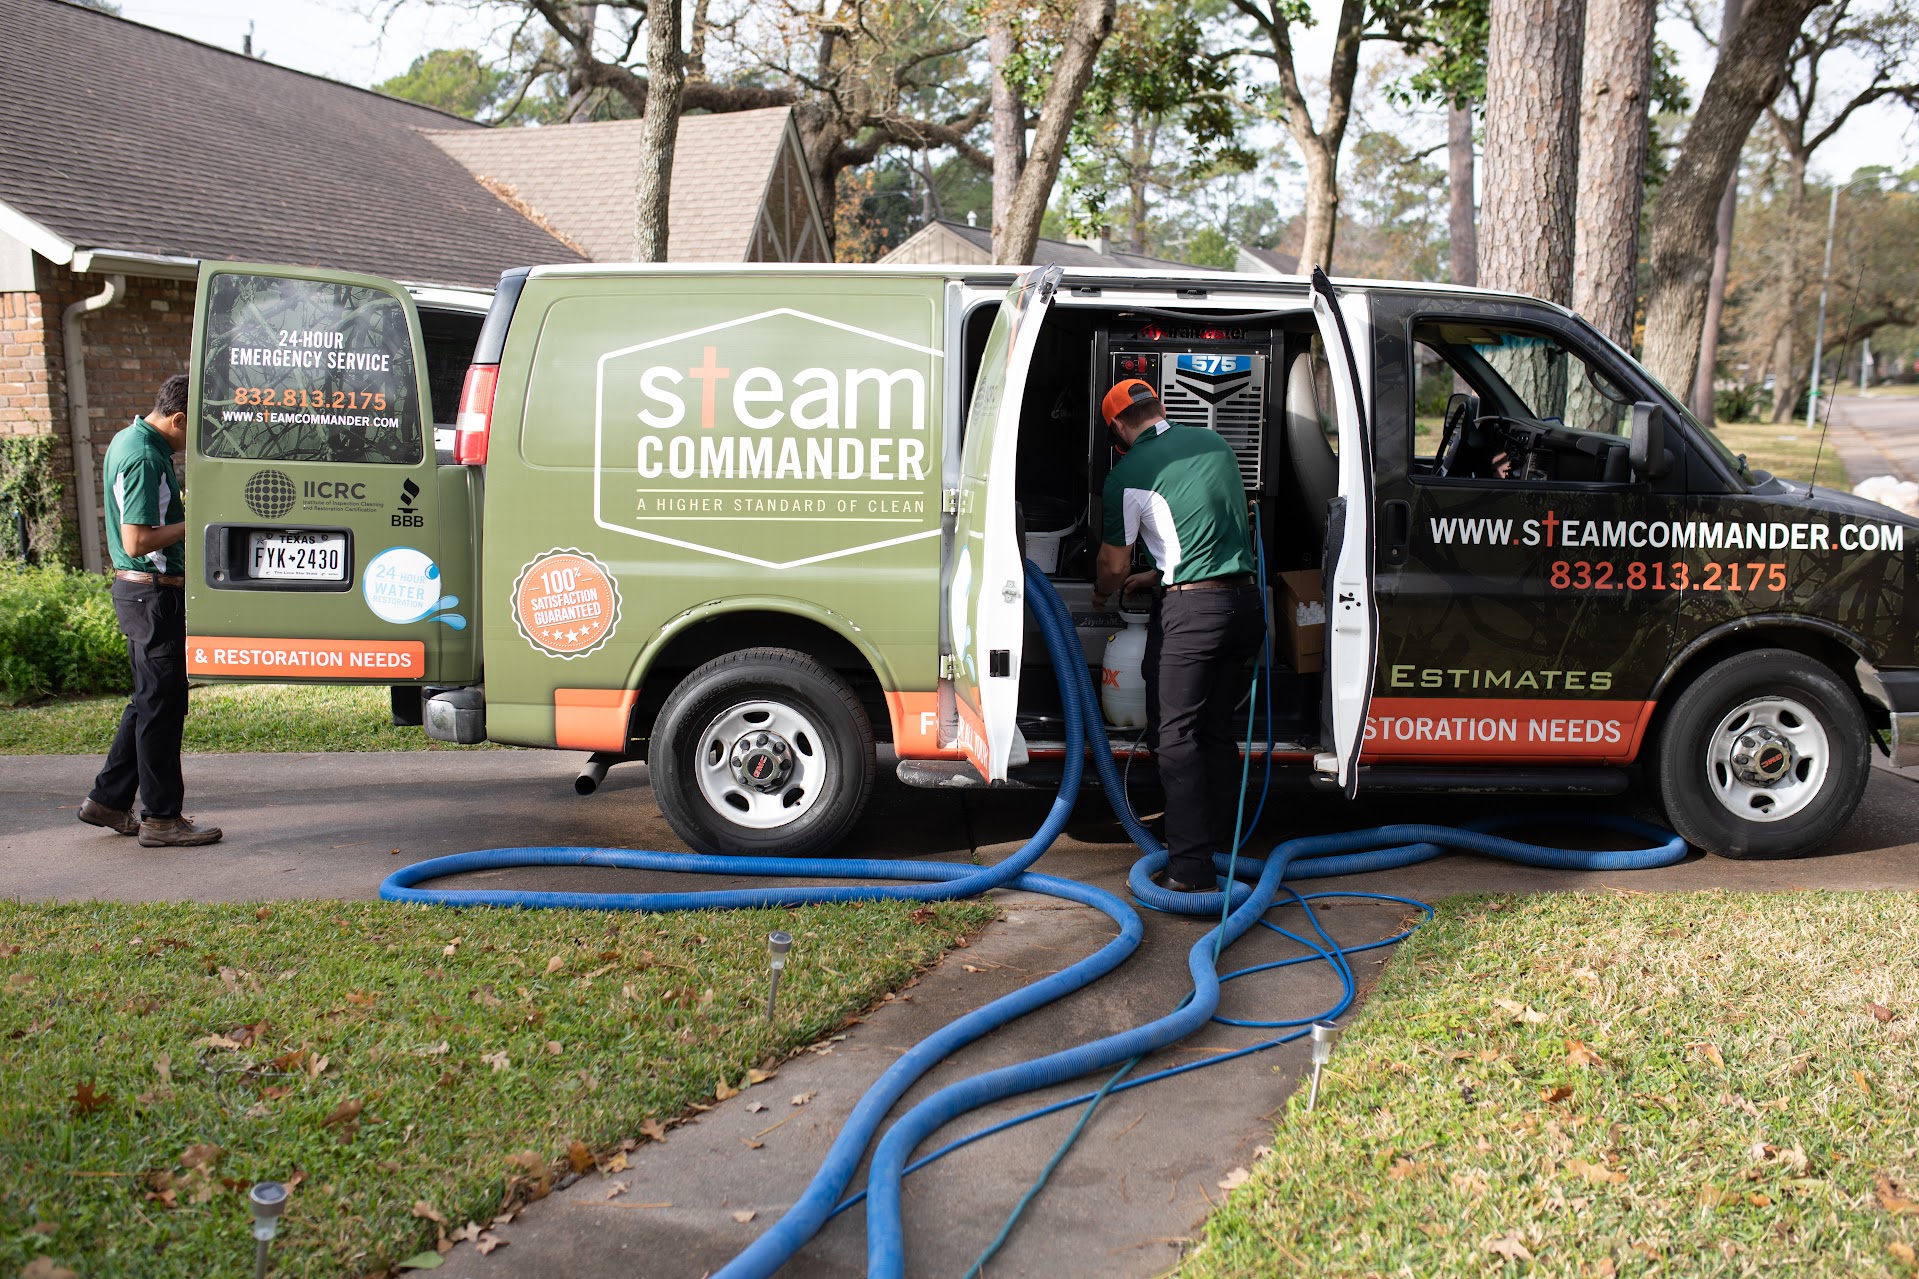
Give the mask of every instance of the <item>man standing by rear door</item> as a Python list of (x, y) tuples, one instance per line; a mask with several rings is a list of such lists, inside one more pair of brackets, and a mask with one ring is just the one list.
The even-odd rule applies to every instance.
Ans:
[[(152, 410), (114, 436), (102, 467), (107, 540), (115, 573), (111, 590), (118, 622), (127, 639), (135, 685), (104, 764), (79, 812), (80, 821), (137, 837), (143, 847), (175, 847), (213, 844), (223, 836), (220, 828), (197, 825), (181, 814), (184, 792), (179, 751), (188, 703), (184, 590), (184, 510), (173, 455), (186, 441), (188, 378), (178, 373), (162, 384)], [(143, 811), (139, 820), (130, 814), (137, 792)]]
[(1165, 796), (1165, 833), (1170, 859), (1161, 885), (1179, 893), (1215, 890), (1214, 853), (1226, 851), (1234, 830), (1241, 771), (1232, 713), (1246, 687), (1246, 663), (1261, 646), (1265, 626), (1249, 532), (1245, 491), (1232, 447), (1209, 429), (1169, 424), (1154, 388), (1140, 379), (1117, 383), (1102, 400), (1102, 413), (1123, 455), (1107, 476), (1103, 492), (1104, 532), (1092, 604), (1102, 610), (1113, 593), (1130, 584), (1131, 547), (1142, 537), (1164, 583), (1145, 657), (1150, 712), (1156, 710), (1157, 734), (1154, 751)]

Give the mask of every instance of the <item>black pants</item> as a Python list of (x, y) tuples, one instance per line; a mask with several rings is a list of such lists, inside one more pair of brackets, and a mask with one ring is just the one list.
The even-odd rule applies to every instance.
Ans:
[(181, 740), (188, 704), (184, 594), (182, 588), (115, 579), (111, 589), (119, 625), (127, 639), (134, 680), (132, 698), (123, 713), (105, 763), (89, 794), (95, 802), (114, 809), (131, 810), (137, 792), (142, 804), (142, 817), (178, 817), (182, 806)]
[(1170, 591), (1162, 597), (1149, 628), (1144, 664), (1152, 746), (1165, 796), (1165, 837), (1170, 856), (1168, 874), (1186, 883), (1211, 885), (1215, 879), (1212, 854), (1226, 851), (1233, 834), (1241, 779), (1240, 725), (1234, 713), (1250, 682), (1246, 663), (1262, 646), (1264, 623), (1258, 588), (1249, 585), (1236, 588)]

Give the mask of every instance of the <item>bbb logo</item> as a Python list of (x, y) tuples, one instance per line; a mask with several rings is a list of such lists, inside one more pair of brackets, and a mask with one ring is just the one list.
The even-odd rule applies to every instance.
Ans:
[(402, 484), (400, 501), (402, 509), (391, 515), (391, 526), (403, 528), (418, 528), (423, 526), (423, 515), (414, 508), (412, 504), (421, 491), (417, 483), (408, 477)]

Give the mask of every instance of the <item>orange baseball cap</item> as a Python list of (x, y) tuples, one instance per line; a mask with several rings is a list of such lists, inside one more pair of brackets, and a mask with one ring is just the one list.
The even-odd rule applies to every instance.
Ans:
[(1149, 400), (1158, 401), (1157, 391), (1147, 382), (1137, 378), (1129, 378), (1116, 383), (1105, 395), (1101, 404), (1102, 415), (1107, 425), (1111, 426), (1119, 414), (1132, 405)]

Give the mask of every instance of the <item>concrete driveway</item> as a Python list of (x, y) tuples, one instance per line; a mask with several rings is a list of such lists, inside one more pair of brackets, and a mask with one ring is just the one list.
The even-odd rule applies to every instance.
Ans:
[[(400, 863), (481, 846), (572, 843), (677, 849), (649, 796), (644, 766), (616, 767), (599, 795), (579, 799), (570, 788), (578, 758), (537, 752), (194, 756), (186, 765), (190, 810), (227, 828), (227, 843), (204, 850), (158, 851), (77, 824), (72, 813), (97, 761), (70, 757), (11, 757), (0, 766), (0, 887), (19, 898), (254, 900), (293, 897), (371, 898), (383, 876)], [(512, 1246), (484, 1258), (463, 1245), (442, 1268), (448, 1276), (700, 1275), (718, 1267), (776, 1219), (807, 1181), (860, 1092), (903, 1049), (958, 1014), (1066, 964), (1105, 942), (1112, 926), (1096, 912), (1030, 895), (1003, 893), (1004, 919), (821, 1054), (805, 1053), (758, 1086), (632, 1153), (627, 1173), (588, 1177), (540, 1202), (499, 1232)], [(1110, 1098), (990, 1270), (991, 1275), (1152, 1275), (1164, 1271), (1220, 1198), (1219, 1180), (1252, 1158), (1306, 1062), (1302, 1047), (1294, 1044)], [(1696, 856), (1667, 870), (1599, 875), (1529, 870), (1460, 855), (1348, 885), (1430, 899), (1466, 891), (1919, 889), (1919, 781), (1877, 769), (1858, 817), (1822, 855), (1793, 862), (1738, 863)], [(906, 1207), (912, 1273), (960, 1274), (986, 1244), (1075, 1119), (1067, 1111), (972, 1146), (909, 1179)], [(1173, 1008), (1187, 989), (1184, 954), (1204, 922), (1148, 914), (1146, 945), (1116, 975), (973, 1046), (923, 1080), (913, 1097), (968, 1074), (1124, 1028)], [(888, 781), (846, 853), (994, 862), (1017, 848), (1045, 811), (1043, 796), (914, 792)], [(1317, 798), (1277, 797), (1261, 839), (1394, 820), (1458, 821), (1488, 811), (1489, 801), (1370, 799), (1362, 808)], [(1121, 891), (1133, 852), (1091, 792), (1041, 869)], [(1228, 986), (1227, 1014), (1272, 1019), (1310, 1016), (1338, 997), (1326, 968), (1310, 964)], [(857, 1274), (864, 1266), (864, 1216), (856, 1208), (835, 1221), (783, 1274)], [(474, 882), (615, 890), (740, 881), (609, 871), (494, 872)], [(1397, 930), (1403, 910), (1381, 903), (1338, 903), (1324, 918), (1341, 941), (1362, 942)], [(1141, 1073), (1259, 1041), (1266, 1033), (1216, 1026), (1141, 1065)], [(941, 1134), (946, 1139), (1075, 1091), (1075, 1087), (992, 1108)], [(1235, 966), (1290, 953), (1290, 943), (1258, 931), (1233, 953)], [(1356, 964), (1364, 982), (1379, 970), (1383, 953)], [(789, 1097), (815, 1092), (803, 1109)]]

